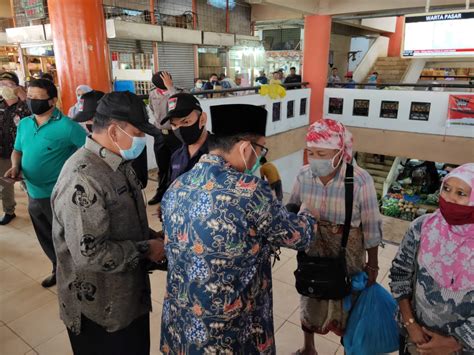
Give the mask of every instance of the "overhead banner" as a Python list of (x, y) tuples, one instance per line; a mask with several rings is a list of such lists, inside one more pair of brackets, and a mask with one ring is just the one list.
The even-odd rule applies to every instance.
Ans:
[(447, 126), (456, 125), (465, 125), (474, 126), (474, 95), (450, 95), (449, 97), (448, 114)]
[(421, 14), (406, 16), (402, 56), (407, 57), (466, 57), (474, 55), (474, 36), (467, 34), (474, 33), (474, 11), (469, 11), (465, 11)]

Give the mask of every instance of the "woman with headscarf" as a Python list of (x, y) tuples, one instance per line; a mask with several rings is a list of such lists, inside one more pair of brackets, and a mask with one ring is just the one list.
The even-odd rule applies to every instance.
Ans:
[[(352, 145), (353, 147), (352, 134), (340, 123), (330, 119), (323, 119), (311, 125), (306, 138), (307, 142), (306, 152), (309, 164), (304, 166), (298, 176), (290, 198), (290, 203), (300, 205), (305, 202), (319, 212), (318, 232), (306, 253), (311, 256), (330, 257), (337, 257), (339, 254), (345, 217), (345, 180), (347, 167), (353, 160)], [(354, 164), (353, 169), (354, 181), (352, 218), (346, 253), (348, 274), (352, 275), (365, 270), (369, 276), (369, 284), (373, 284), (376, 280), (378, 272), (378, 247), (382, 238), (382, 224), (373, 179), (366, 171)], [(304, 332), (304, 347), (295, 354), (317, 354), (313, 333), (326, 334), (331, 331), (342, 337), (349, 314), (343, 309), (343, 300), (323, 300), (301, 296), (300, 308), (302, 328)]]
[(86, 93), (91, 92), (93, 89), (87, 85), (79, 85), (76, 89), (76, 94), (77, 102), (69, 109), (68, 113), (68, 117), (73, 118), (74, 118), (76, 114), (80, 111), (81, 107), (81, 96), (85, 94)]
[(390, 271), (390, 285), (392, 293), (399, 303), (399, 320), (403, 328), (401, 354), (474, 354), (474, 190), (474, 163), (469, 163), (455, 169), (444, 178), (441, 189), (439, 208), (434, 213), (422, 216), (412, 223), (401, 244)]

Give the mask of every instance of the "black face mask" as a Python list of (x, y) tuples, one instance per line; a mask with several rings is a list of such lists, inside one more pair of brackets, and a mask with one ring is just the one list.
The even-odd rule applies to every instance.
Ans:
[(28, 107), (33, 114), (41, 115), (50, 110), (52, 106), (48, 103), (50, 99), (27, 99), (26, 101)]
[(201, 135), (204, 128), (204, 126), (200, 128), (199, 126), (200, 122), (201, 114), (198, 119), (193, 125), (185, 127), (181, 127), (175, 130), (174, 129), (174, 133), (179, 140), (183, 143), (187, 145), (191, 145), (197, 142)]

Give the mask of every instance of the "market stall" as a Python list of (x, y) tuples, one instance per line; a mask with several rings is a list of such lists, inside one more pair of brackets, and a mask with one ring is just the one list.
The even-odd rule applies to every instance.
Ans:
[(411, 221), (424, 214), (434, 212), (438, 207), (440, 190), (443, 177), (445, 176), (452, 167), (446, 164), (415, 160), (408, 160), (399, 166), (399, 174), (395, 182), (390, 186), (389, 191), (381, 200), (381, 211), (383, 215), (401, 219)]

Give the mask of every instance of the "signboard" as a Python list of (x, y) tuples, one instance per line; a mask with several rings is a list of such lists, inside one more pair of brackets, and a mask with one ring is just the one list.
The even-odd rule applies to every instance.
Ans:
[(342, 115), (343, 111), (343, 101), (345, 101), (341, 98), (329, 98), (329, 104), (328, 113), (333, 114), (337, 114)]
[(409, 120), (424, 121), (428, 121), (429, 119), (429, 115), (430, 111), (431, 103), (419, 102), (412, 102), (411, 105)]
[(26, 16), (29, 21), (37, 19), (41, 19), (45, 17), (44, 4), (44, 0), (21, 0), (21, 5), (25, 12)]
[(448, 114), (447, 126), (456, 125), (465, 125), (474, 126), (474, 95), (449, 95)]
[(370, 101), (368, 100), (356, 99), (354, 100), (353, 109), (353, 116), (363, 116), (368, 117), (369, 115), (369, 111)]
[(398, 115), (399, 102), (397, 101), (383, 101), (382, 100), (381, 105), (380, 117), (383, 118), (397, 119)]
[(431, 13), (419, 15), (406, 16), (405, 23), (404, 39), (402, 55), (405, 57), (464, 57), (474, 55), (474, 22), (474, 11), (465, 11), (438, 13)]

